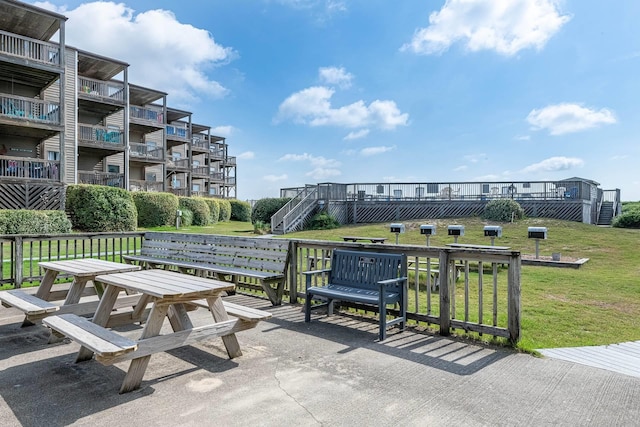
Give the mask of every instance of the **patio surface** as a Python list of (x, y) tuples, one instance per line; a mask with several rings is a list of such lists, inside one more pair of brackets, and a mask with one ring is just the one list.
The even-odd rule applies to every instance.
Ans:
[[(640, 418), (640, 378), (561, 360), (534, 357), (507, 349), (489, 347), (468, 341), (406, 331), (401, 333), (391, 330), (386, 341), (377, 343), (377, 324), (342, 314), (330, 318), (314, 314), (311, 324), (305, 324), (301, 306), (287, 305), (272, 308), (266, 300), (239, 295), (228, 298), (235, 302), (273, 312), (274, 318), (238, 335), (244, 356), (230, 361), (219, 339), (153, 356), (140, 390), (119, 396), (118, 391), (127, 363), (106, 367), (94, 361), (73, 364), (78, 347), (76, 343), (47, 344), (48, 330), (41, 326), (19, 328), (23, 316), (17, 310), (0, 307), (0, 426), (112, 426), (116, 425), (191, 426), (225, 426), (244, 425), (285, 426), (351, 425), (438, 426), (591, 425), (626, 426), (637, 425)], [(202, 309), (192, 313), (195, 321), (211, 316)], [(134, 325), (125, 334), (136, 337), (141, 331)]]

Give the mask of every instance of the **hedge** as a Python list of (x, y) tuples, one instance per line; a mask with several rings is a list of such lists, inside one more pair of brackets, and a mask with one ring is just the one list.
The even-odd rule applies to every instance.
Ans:
[(613, 227), (622, 228), (640, 228), (640, 209), (633, 209), (622, 213), (622, 214), (614, 218), (612, 225)]
[(524, 216), (524, 211), (519, 203), (511, 199), (495, 199), (497, 200), (492, 200), (487, 203), (484, 210), (483, 218), (488, 220), (505, 222), (508, 221), (522, 219)]
[(257, 220), (269, 224), (271, 223), (271, 217), (288, 202), (291, 198), (264, 198), (257, 201), (253, 208), (251, 216), (251, 222), (255, 224)]
[(223, 199), (219, 199), (218, 201), (220, 208), (219, 221), (229, 221), (231, 217), (231, 204), (229, 200)]
[(171, 193), (151, 192), (137, 191), (132, 193), (137, 211), (139, 227), (146, 227), (169, 226), (174, 224), (177, 210), (179, 205), (179, 201), (177, 196)]
[(72, 229), (71, 222), (63, 211), (13, 210), (0, 210), (0, 234), (57, 234), (70, 233)]
[(231, 220), (238, 221), (247, 222), (251, 221), (251, 205), (247, 202), (234, 199), (229, 200), (231, 207)]
[(217, 199), (213, 198), (206, 198), (204, 199), (208, 206), (210, 210), (210, 214), (212, 223), (216, 223), (219, 221), (220, 211), (220, 205)]
[[(204, 198), (200, 197), (179, 197), (179, 204), (180, 208), (186, 208), (190, 210), (193, 214), (192, 225), (197, 226), (204, 226), (212, 224), (210, 209)], [(183, 222), (184, 224), (184, 217)]]
[(135, 231), (137, 223), (137, 214), (136, 207), (130, 192), (121, 188), (95, 185), (81, 184), (77, 185), (68, 185), (66, 193), (66, 204), (65, 209), (75, 230), (90, 232)]

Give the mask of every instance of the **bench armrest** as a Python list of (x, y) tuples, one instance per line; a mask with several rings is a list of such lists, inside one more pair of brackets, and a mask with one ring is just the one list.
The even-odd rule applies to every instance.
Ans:
[(321, 273), (327, 273), (331, 271), (331, 268), (326, 268), (328, 269), (315, 270), (305, 271), (301, 272), (302, 274), (307, 276), (308, 277), (312, 275), (318, 274)]
[(384, 286), (390, 285), (393, 284), (397, 284), (408, 281), (407, 280), (407, 277), (401, 277), (397, 278), (383, 280), (378, 282), (379, 285)]

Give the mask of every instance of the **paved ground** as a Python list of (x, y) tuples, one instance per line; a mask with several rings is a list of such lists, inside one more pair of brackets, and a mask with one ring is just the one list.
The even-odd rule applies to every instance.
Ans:
[(640, 341), (608, 345), (567, 348), (543, 349), (539, 350), (542, 355), (549, 357), (582, 364), (634, 376), (640, 378)]
[[(245, 355), (229, 361), (219, 340), (153, 356), (141, 390), (123, 395), (117, 393), (127, 365), (105, 367), (94, 361), (73, 364), (78, 347), (75, 343), (47, 344), (47, 329), (40, 326), (20, 329), (21, 316), (17, 311), (0, 307), (0, 423), (1, 427), (78, 425), (83, 426), (147, 425), (160, 426), (231, 426), (238, 425), (293, 426), (382, 425), (405, 426), (488, 426), (549, 425), (638, 426), (640, 418), (640, 378), (560, 360), (535, 357), (467, 342), (410, 332), (392, 333), (384, 343), (377, 342), (377, 325), (342, 315), (330, 318), (315, 316), (312, 324), (305, 324), (299, 306), (270, 307), (265, 300), (235, 295), (233, 301), (272, 311), (274, 319), (238, 336)], [(196, 321), (210, 318), (208, 313), (200, 310), (193, 313)], [(125, 333), (133, 337), (141, 331), (133, 327)]]

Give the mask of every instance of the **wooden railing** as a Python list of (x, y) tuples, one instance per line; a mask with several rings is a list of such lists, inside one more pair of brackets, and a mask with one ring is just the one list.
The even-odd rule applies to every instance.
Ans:
[(134, 180), (130, 180), (129, 187), (129, 191), (154, 191), (159, 192), (163, 191), (163, 182), (155, 181)]
[(161, 125), (164, 123), (164, 119), (163, 112), (158, 109), (148, 108), (137, 106), (130, 106), (130, 119), (149, 123), (155, 125)]
[(211, 181), (222, 182), (224, 181), (224, 173), (220, 172), (210, 172), (209, 176)]
[(193, 166), (192, 168), (192, 172), (194, 175), (203, 176), (208, 176), (209, 174), (209, 167), (207, 166)]
[(216, 160), (223, 160), (225, 159), (223, 150), (217, 150), (213, 149), (215, 150), (210, 150), (210, 158)]
[(130, 143), (130, 153), (131, 157), (144, 159), (158, 161), (162, 161), (164, 158), (164, 150), (160, 147), (151, 144), (137, 143)]
[(190, 163), (189, 159), (178, 159), (174, 160), (168, 160), (166, 166), (169, 169), (178, 169), (182, 170), (187, 171), (190, 169)]
[(206, 141), (196, 137), (192, 138), (192, 148), (201, 151), (209, 151), (209, 145)]
[(111, 82), (92, 79), (85, 77), (78, 77), (78, 91), (81, 96), (97, 98), (112, 102), (115, 101), (119, 103), (124, 103), (124, 84), (117, 82)]
[(59, 172), (60, 162), (33, 158), (5, 156), (0, 155), (0, 178), (21, 178), (41, 180), (48, 180), (57, 181), (59, 178)]
[(171, 137), (175, 139), (181, 139), (187, 141), (189, 138), (188, 133), (188, 129), (181, 127), (173, 125), (167, 125), (166, 128), (166, 133), (167, 137)]
[(30, 38), (11, 33), (0, 31), (0, 52), (9, 55), (22, 58), (44, 64), (61, 66), (60, 49), (58, 45), (48, 42)]
[(0, 94), (0, 115), (6, 116), (12, 118), (23, 119), (39, 123), (59, 125), (60, 121), (59, 103), (12, 95), (4, 94)]
[(78, 124), (78, 138), (79, 142), (91, 144), (105, 144), (117, 146), (121, 146), (118, 148), (124, 148), (124, 133), (118, 129), (107, 127)]
[(124, 174), (118, 173), (99, 172), (89, 171), (78, 171), (78, 182), (82, 184), (88, 184), (108, 186), (115, 187), (124, 188)]
[(236, 164), (236, 157), (234, 156), (229, 156), (231, 157), (227, 157), (224, 162), (226, 166), (235, 166)]

